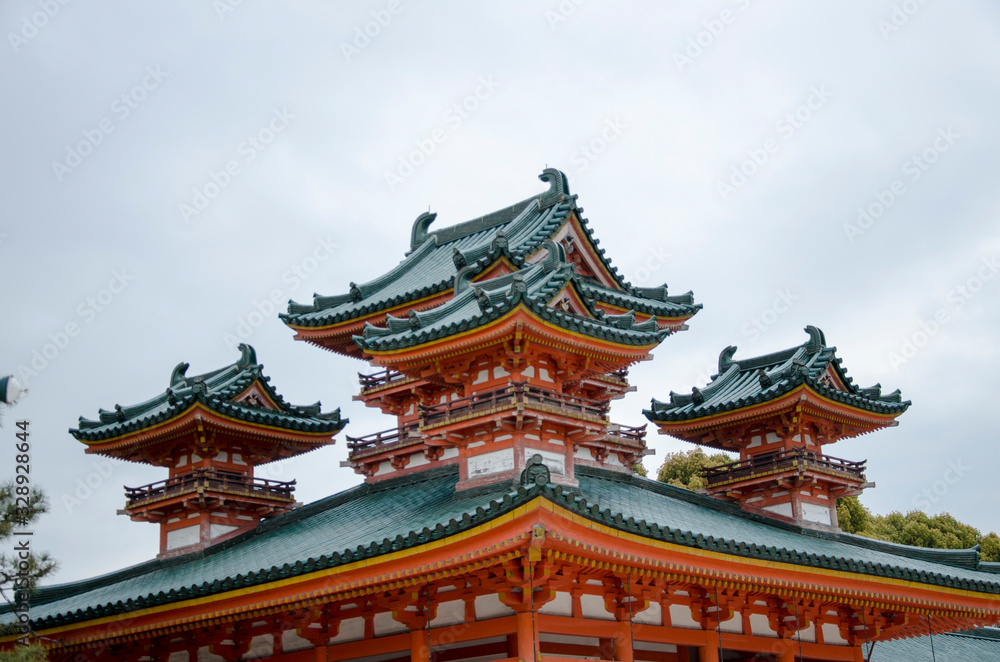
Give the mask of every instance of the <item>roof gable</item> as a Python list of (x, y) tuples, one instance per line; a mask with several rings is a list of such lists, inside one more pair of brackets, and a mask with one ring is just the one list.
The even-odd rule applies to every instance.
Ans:
[(270, 384), (270, 378), (263, 375), (263, 366), (257, 362), (255, 351), (250, 345), (240, 344), (241, 357), (237, 362), (213, 371), (194, 376), (185, 375), (190, 364), (181, 362), (172, 371), (167, 389), (149, 400), (130, 406), (115, 405), (114, 411), (100, 409), (97, 420), (79, 418), (78, 428), (68, 430), (76, 439), (89, 444), (101, 443), (138, 432), (180, 417), (197, 405), (223, 415), (252, 424), (261, 424), (303, 432), (335, 434), (349, 421), (341, 419), (339, 409), (323, 413), (319, 402), (305, 406), (292, 405), (286, 402)]
[(817, 327), (807, 326), (809, 340), (801, 345), (770, 354), (735, 361), (736, 346), (726, 347), (719, 356), (718, 374), (713, 375), (709, 384), (702, 388), (694, 388), (690, 394), (670, 393), (669, 403), (653, 399), (651, 408), (643, 413), (652, 422), (687, 421), (776, 400), (796, 389), (804, 386), (821, 396), (852, 408), (878, 414), (899, 415), (912, 403), (902, 400), (899, 390), (883, 395), (879, 384), (866, 388), (859, 388), (848, 375), (836, 353), (836, 347), (827, 346), (824, 334)]

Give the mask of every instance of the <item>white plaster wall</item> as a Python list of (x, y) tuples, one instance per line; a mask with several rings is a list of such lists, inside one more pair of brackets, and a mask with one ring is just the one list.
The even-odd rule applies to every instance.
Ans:
[(824, 623), (822, 627), (824, 642), (831, 645), (846, 645), (848, 644), (847, 640), (842, 637), (839, 626), (837, 624), (829, 623)]
[(550, 614), (562, 616), (572, 616), (572, 597), (570, 593), (566, 592), (557, 591), (555, 598), (541, 607), (538, 612), (544, 614)]
[(209, 528), (209, 535), (210, 539), (214, 539), (227, 533), (237, 530), (239, 526), (210, 523)]
[(830, 525), (832, 522), (830, 508), (827, 506), (803, 502), (801, 505), (802, 509), (802, 515), (804, 520)]
[(213, 653), (209, 651), (209, 647), (206, 646), (199, 649), (197, 655), (197, 662), (224, 662), (224, 658), (221, 656)]
[(283, 650), (285, 653), (312, 648), (312, 644), (306, 639), (299, 636), (295, 630), (292, 629), (286, 630), (282, 633), (282, 642)]
[(769, 506), (764, 506), (763, 509), (772, 512), (789, 517), (793, 517), (792, 506), (790, 503), (782, 503)]
[(565, 474), (565, 455), (550, 451), (542, 450), (526, 447), (524, 450), (524, 459), (526, 461), (536, 454), (541, 455), (543, 464), (553, 473), (562, 475)]
[(191, 526), (173, 530), (167, 532), (167, 538), (166, 549), (170, 550), (198, 543), (200, 540), (200, 525), (196, 524)]
[(700, 623), (692, 618), (690, 607), (686, 605), (676, 604), (671, 604), (669, 609), (670, 613), (671, 621), (673, 627), (692, 629), (701, 629)]
[(614, 620), (614, 616), (606, 609), (603, 596), (585, 594), (581, 596), (581, 606), (584, 617), (605, 620)]
[(262, 634), (252, 638), (249, 650), (243, 659), (258, 659), (273, 656), (273, 637), (269, 634)]
[(355, 641), (363, 639), (364, 635), (364, 619), (361, 617), (357, 617), (343, 620), (340, 625), (338, 634), (330, 639), (330, 643), (339, 643)]
[(777, 637), (777, 632), (770, 627), (770, 624), (767, 616), (763, 614), (751, 614), (749, 618), (752, 631), (752, 634), (756, 636), (773, 637)]
[(477, 620), (513, 615), (515, 612), (500, 601), (498, 595), (494, 594), (488, 594), (475, 597), (475, 607)]
[(632, 618), (633, 622), (641, 624), (658, 625), (662, 624), (662, 612), (661, 605), (657, 602), (651, 601), (648, 607), (642, 611), (634, 614)]
[(514, 457), (512, 449), (502, 449), (499, 450), (469, 457), (467, 461), (468, 473), (468, 478), (474, 478), (514, 469)]
[(440, 603), (437, 608), (436, 616), (431, 622), (432, 627), (455, 625), (464, 622), (465, 612), (465, 602), (460, 599)]
[(407, 632), (409, 631), (406, 625), (395, 620), (390, 612), (375, 613), (374, 620), (374, 629), (376, 637)]

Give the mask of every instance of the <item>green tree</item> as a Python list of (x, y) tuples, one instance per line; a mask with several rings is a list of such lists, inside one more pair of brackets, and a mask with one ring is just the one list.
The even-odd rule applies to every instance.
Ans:
[[(875, 515), (855, 497), (846, 497), (837, 500), (837, 511), (840, 527), (844, 532), (895, 543), (927, 548), (946, 549), (968, 549), (979, 544), (981, 562), (1000, 562), (1000, 536), (993, 532), (984, 535), (974, 527), (959, 521), (947, 513), (932, 516), (916, 509), (907, 513), (892, 512), (887, 515)], [(702, 469), (734, 461), (728, 456), (720, 453), (709, 456), (699, 447), (693, 450), (668, 454), (660, 468), (657, 477), (659, 481), (694, 491), (706, 486), (700, 473)]]
[[(23, 502), (18, 502), (17, 484), (12, 480), (0, 485), (0, 544), (5, 551), (14, 548), (11, 539), (18, 530), (29, 527), (36, 522), (39, 517), (48, 511), (48, 503), (44, 493), (36, 489), (30, 489), (27, 496), (28, 504), (25, 509)], [(15, 579), (20, 576), (19, 559), (15, 553), (3, 552), (0, 556), (0, 594), (5, 604), (15, 605)], [(27, 561), (26, 577), (29, 590), (33, 590), (39, 580), (55, 571), (58, 565), (46, 552), (36, 553), (32, 552)], [(41, 647), (33, 645), (28, 646), (18, 645), (12, 651), (0, 652), (0, 662), (35, 662), (49, 659)], [(0, 634), (21, 634), (14, 625), (0, 627)]]
[(708, 456), (699, 446), (692, 450), (668, 453), (658, 471), (657, 480), (679, 487), (695, 491), (706, 486), (701, 473), (702, 469), (729, 463), (735, 460), (722, 452)]
[(49, 659), (45, 651), (42, 647), (34, 645), (26, 646), (19, 645), (9, 651), (0, 651), (0, 662), (44, 662)]

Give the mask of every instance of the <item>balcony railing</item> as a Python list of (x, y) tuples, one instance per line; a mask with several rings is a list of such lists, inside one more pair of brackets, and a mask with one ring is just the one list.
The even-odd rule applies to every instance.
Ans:
[(351, 455), (379, 449), (384, 449), (408, 440), (414, 440), (419, 439), (413, 433), (418, 429), (416, 423), (399, 428), (394, 428), (359, 437), (345, 436)]
[(854, 480), (863, 481), (866, 461), (853, 462), (800, 449), (793, 449), (788, 451), (784, 450), (768, 453), (762, 453), (741, 461), (704, 469), (702, 473), (709, 486), (741, 480), (795, 468), (811, 469), (835, 473)]
[(181, 494), (202, 490), (287, 501), (292, 501), (295, 481), (284, 482), (250, 477), (240, 474), (210, 469), (196, 469), (191, 472), (137, 488), (125, 487), (128, 508), (144, 503), (161, 500)]
[(615, 442), (625, 445), (644, 447), (646, 433), (646, 424), (636, 427), (627, 426), (616, 424), (612, 424), (607, 427), (606, 440)]
[(398, 381), (400, 382), (409, 378), (403, 373), (389, 369), (387, 369), (376, 373), (367, 375), (362, 373), (358, 373), (359, 382), (363, 390), (369, 390), (382, 387)]
[(463, 418), (497, 408), (521, 404), (534, 405), (557, 410), (568, 415), (600, 419), (606, 419), (608, 404), (597, 400), (564, 394), (523, 383), (515, 383), (509, 386), (434, 405), (420, 407), (420, 413), (423, 426), (437, 425), (454, 419)]

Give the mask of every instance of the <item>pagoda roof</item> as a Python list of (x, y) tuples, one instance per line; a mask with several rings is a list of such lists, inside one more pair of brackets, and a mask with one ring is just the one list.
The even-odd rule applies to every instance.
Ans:
[[(645, 346), (657, 344), (672, 331), (659, 328), (655, 317), (636, 324), (634, 311), (618, 315), (609, 315), (587, 304), (587, 315), (560, 310), (549, 304), (566, 286), (574, 286), (578, 292), (583, 293), (582, 279), (576, 275), (572, 264), (547, 260), (542, 263), (528, 265), (520, 271), (477, 282), (475, 286), (459, 283), (453, 299), (428, 311), (411, 311), (407, 318), (387, 316), (385, 327), (366, 324), (362, 335), (355, 338), (355, 342), (364, 349), (375, 352), (400, 349), (444, 338), (480, 327), (503, 318), (521, 305), (544, 320), (566, 330), (617, 344)], [(548, 242), (555, 252), (559, 249)]]
[[(270, 378), (263, 375), (263, 366), (257, 362), (255, 351), (250, 345), (240, 344), (241, 357), (235, 363), (213, 371), (195, 376), (186, 376), (189, 364), (181, 362), (172, 372), (169, 385), (165, 391), (150, 399), (132, 406), (115, 405), (114, 410), (100, 409), (97, 421), (80, 417), (77, 429), (69, 429), (70, 434), (84, 443), (94, 444), (138, 432), (180, 416), (198, 404), (217, 413), (249, 424), (281, 428), (291, 431), (313, 434), (337, 434), (349, 421), (341, 418), (339, 409), (323, 413), (319, 402), (304, 407), (288, 404), (270, 384)], [(238, 397), (256, 383), (275, 408), (266, 408), (235, 401)]]
[[(980, 563), (978, 548), (963, 550), (924, 549), (874, 540), (850, 534), (812, 530), (743, 511), (737, 505), (655, 481), (601, 469), (577, 467), (580, 489), (571, 491), (537, 480), (512, 491), (509, 484), (456, 492), (459, 470), (454, 465), (371, 484), (363, 484), (268, 520), (251, 531), (191, 554), (169, 559), (157, 559), (92, 579), (41, 588), (32, 599), (33, 624), (39, 630), (262, 585), (364, 561), (366, 566), (429, 543), (441, 546), (451, 540), (467, 540), (474, 530), (498, 525), (540, 498), (548, 507), (575, 522), (663, 545), (719, 553), (735, 560), (756, 559), (769, 564), (818, 569), (819, 577), (868, 577), (1000, 595), (1000, 564)], [(8, 607), (0, 612), (0, 623), (12, 619)]]
[(411, 233), (411, 251), (394, 269), (370, 282), (352, 285), (348, 294), (332, 296), (315, 295), (312, 304), (289, 303), (288, 312), (280, 316), (287, 325), (297, 328), (322, 327), (349, 322), (446, 292), (454, 287), (460, 271), (468, 279), (481, 274), (498, 260), (505, 259), (513, 269), (525, 268), (527, 259), (556, 237), (571, 216), (577, 219), (590, 252), (600, 261), (605, 283), (588, 277), (586, 296), (650, 314), (687, 319), (701, 308), (689, 293), (678, 297), (666, 297), (666, 288), (637, 288), (625, 282), (605, 255), (577, 204), (577, 196), (570, 195), (566, 175), (550, 167), (539, 176), (551, 185), (549, 190), (500, 210), (460, 224), (431, 231), (430, 226), (437, 216), (429, 212), (420, 215), (414, 223)]
[(704, 388), (694, 388), (690, 394), (670, 393), (670, 402), (663, 402), (653, 399), (651, 408), (643, 412), (650, 421), (658, 423), (690, 421), (775, 400), (804, 385), (823, 397), (852, 408), (883, 415), (898, 416), (910, 406), (911, 401), (903, 401), (898, 390), (883, 395), (880, 384), (867, 388), (858, 387), (842, 365), (842, 359), (836, 356), (836, 347), (827, 346), (824, 333), (814, 326), (807, 326), (809, 340), (801, 345), (766, 355), (744, 359), (734, 359), (736, 346), (727, 347), (720, 355), (718, 372)]

